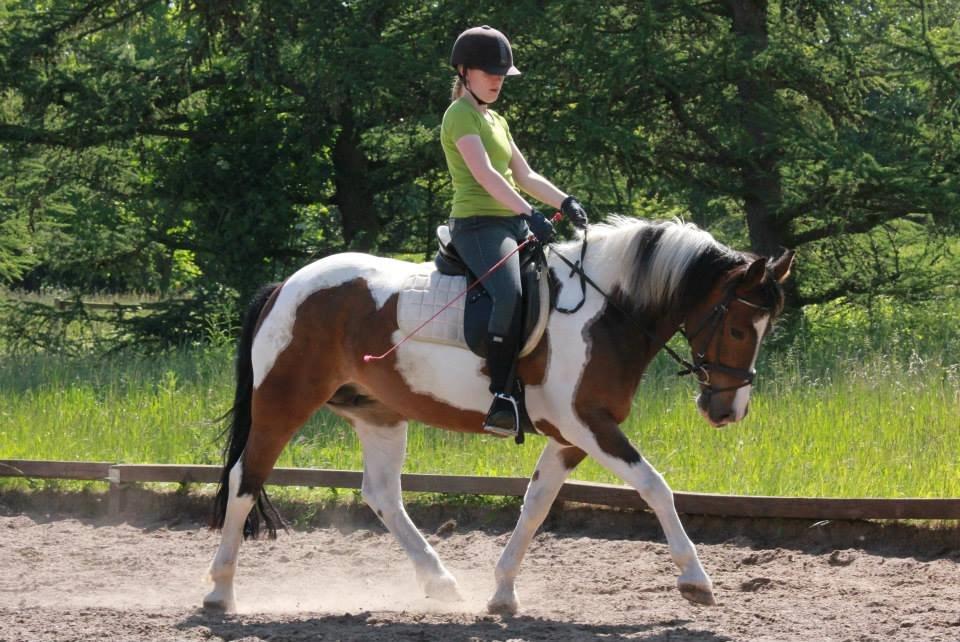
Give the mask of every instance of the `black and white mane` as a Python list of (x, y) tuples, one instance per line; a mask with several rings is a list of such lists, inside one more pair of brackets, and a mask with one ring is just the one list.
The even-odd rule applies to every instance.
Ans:
[[(621, 303), (645, 317), (657, 318), (669, 310), (683, 310), (703, 299), (714, 285), (716, 276), (741, 266), (746, 266), (759, 257), (753, 254), (734, 250), (717, 241), (711, 234), (692, 223), (675, 220), (652, 221), (621, 216), (611, 216), (606, 222), (590, 226), (588, 242), (588, 254), (593, 268), (601, 273), (612, 273), (609, 289), (617, 294)], [(781, 309), (783, 300), (782, 287), (771, 279), (764, 299), (774, 302), (774, 315)], [(577, 256), (580, 240), (559, 247), (567, 258)], [(627, 265), (632, 265), (632, 269), (623, 269)]]

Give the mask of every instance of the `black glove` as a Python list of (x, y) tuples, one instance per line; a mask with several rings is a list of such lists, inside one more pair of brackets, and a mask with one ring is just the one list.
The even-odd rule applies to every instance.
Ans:
[(532, 210), (530, 215), (523, 215), (530, 229), (540, 244), (547, 244), (552, 240), (554, 233), (554, 226), (544, 215), (536, 210)]
[(571, 222), (577, 229), (586, 229), (588, 222), (587, 213), (579, 202), (572, 196), (567, 196), (561, 204), (561, 211)]

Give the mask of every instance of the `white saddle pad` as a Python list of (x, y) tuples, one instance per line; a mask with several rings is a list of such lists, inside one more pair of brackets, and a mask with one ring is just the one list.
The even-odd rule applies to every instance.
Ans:
[[(467, 286), (466, 277), (445, 275), (434, 269), (426, 273), (412, 274), (404, 281), (399, 293), (397, 318), (400, 331), (406, 336), (415, 331), (417, 327), (432, 317), (453, 299), (463, 293)], [(411, 339), (452, 345), (467, 348), (463, 327), (466, 296), (461, 296), (458, 300), (418, 331)]]
[[(399, 292), (397, 317), (399, 329), (405, 337), (416, 331), (411, 340), (439, 343), (469, 349), (464, 334), (464, 312), (467, 298), (471, 295), (460, 296), (467, 287), (466, 277), (445, 275), (434, 269), (428, 272), (412, 274), (404, 281)], [(534, 349), (542, 337), (549, 315), (549, 288), (545, 276), (541, 280), (541, 312), (539, 322), (521, 351), (520, 356), (524, 356)], [(432, 317), (459, 295), (459, 298), (435, 318), (418, 330), (419, 326)]]

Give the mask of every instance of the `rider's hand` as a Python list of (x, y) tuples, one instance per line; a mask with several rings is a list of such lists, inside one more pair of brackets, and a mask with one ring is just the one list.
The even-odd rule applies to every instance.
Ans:
[(561, 204), (561, 211), (571, 222), (577, 229), (585, 229), (588, 223), (587, 213), (579, 202), (572, 196), (567, 196)]
[(530, 214), (523, 216), (533, 234), (541, 244), (547, 244), (552, 240), (554, 232), (554, 226), (544, 215), (536, 210), (532, 210)]

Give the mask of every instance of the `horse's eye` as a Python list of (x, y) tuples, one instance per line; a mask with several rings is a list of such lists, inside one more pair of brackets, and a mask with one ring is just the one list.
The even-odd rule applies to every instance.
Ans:
[(740, 330), (736, 328), (731, 328), (730, 333), (733, 338), (738, 340), (742, 340), (745, 338), (745, 334)]

